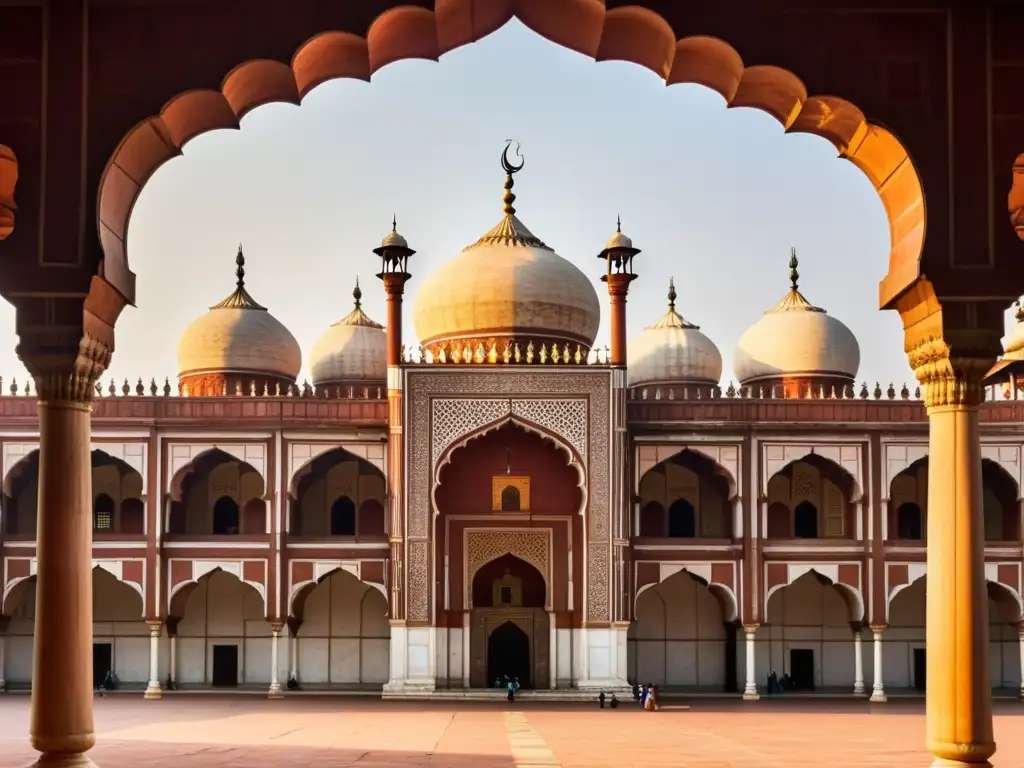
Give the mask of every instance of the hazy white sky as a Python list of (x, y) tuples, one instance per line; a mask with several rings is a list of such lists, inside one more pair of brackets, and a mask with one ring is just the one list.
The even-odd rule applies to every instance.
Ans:
[[(607, 296), (596, 257), (621, 213), (624, 230), (641, 250), (628, 306), (629, 334), (635, 335), (665, 312), (668, 276), (675, 276), (680, 314), (699, 325), (722, 350), (725, 382), (732, 378), (732, 352), (743, 331), (786, 293), (789, 246), (799, 249), (802, 293), (848, 325), (861, 342), (862, 362), (858, 380), (911, 383), (899, 316), (877, 310), (878, 283), (886, 271), (890, 241), (884, 210), (869, 181), (821, 138), (784, 134), (775, 119), (753, 109), (726, 110), (720, 96), (699, 86), (665, 86), (655, 75), (633, 64), (596, 62), (547, 42), (515, 21), (483, 41), (448, 54), (438, 63), (406, 60), (375, 74), (372, 84), (352, 81), (327, 82), (308, 95), (301, 107), (269, 104), (245, 116), (241, 130), (205, 133), (156, 173), (138, 200), (128, 236), (129, 260), (138, 277), (136, 309), (126, 309), (117, 328), (117, 348), (108, 378), (175, 378), (177, 337), (188, 323), (233, 290), (236, 246), (242, 242), (247, 260), (247, 288), (293, 332), (303, 349), (307, 377), (309, 349), (327, 326), (350, 311), (354, 276), (361, 275), (365, 309), (380, 322), (385, 317), (375, 248), (397, 214), (399, 229), (418, 252), (411, 260), (405, 319), (411, 329), (411, 304), (425, 276), (500, 220), (503, 177), (498, 160), (507, 137), (521, 141), (527, 168), (516, 177), (517, 213), (535, 234), (594, 278), (605, 317), (598, 344), (607, 344)], [(26, 378), (15, 356), (14, 310), (0, 301), (6, 341), (0, 340), (0, 374)]]

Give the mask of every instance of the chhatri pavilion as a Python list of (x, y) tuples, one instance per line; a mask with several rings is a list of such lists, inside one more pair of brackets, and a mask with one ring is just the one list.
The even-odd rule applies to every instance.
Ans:
[[(507, 674), (532, 689), (618, 689), (637, 681), (680, 690), (733, 691), (756, 699), (770, 673), (788, 675), (797, 690), (838, 690), (884, 702), (887, 691), (925, 688), (925, 612), (929, 458), (927, 418), (918, 391), (856, 384), (861, 352), (852, 331), (800, 293), (795, 253), (787, 292), (737, 342), (734, 384), (724, 389), (720, 348), (680, 311), (670, 283), (666, 311), (626, 344), (624, 312), (638, 247), (618, 228), (599, 255), (611, 310), (610, 350), (595, 349), (602, 300), (593, 280), (528, 229), (516, 212), (508, 153), (503, 213), (496, 226), (425, 280), (414, 306), (415, 344), (402, 344), (401, 305), (414, 252), (395, 226), (377, 249), (389, 313), (383, 326), (363, 312), (358, 283), (351, 312), (326, 329), (311, 351), (312, 383), (297, 382), (303, 355), (297, 340), (245, 287), (244, 255), (237, 252), (237, 287), (180, 335), (178, 383), (97, 387), (92, 441), (93, 675), (159, 698), (166, 687), (265, 687), (273, 697), (289, 689), (364, 688), (399, 696), (486, 687)], [(1021, 503), (1023, 434), (1016, 394), (1024, 315), (1020, 316), (981, 410), (984, 526), (992, 688), (1017, 695), (1023, 654)], [(32, 684), (39, 445), (34, 397), (13, 383), (1, 401), (3, 597), (0, 613), (0, 686), (14, 690)]]

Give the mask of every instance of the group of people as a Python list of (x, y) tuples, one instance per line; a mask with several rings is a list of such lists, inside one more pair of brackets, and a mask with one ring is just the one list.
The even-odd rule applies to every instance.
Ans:
[(494, 687), (499, 689), (504, 688), (506, 691), (506, 697), (507, 701), (514, 702), (516, 693), (520, 688), (520, 683), (518, 677), (512, 677), (505, 675), (495, 679)]
[(645, 685), (641, 685), (634, 683), (632, 687), (633, 695), (634, 699), (640, 707), (647, 711), (655, 711), (658, 707), (658, 690), (656, 685), (652, 683)]

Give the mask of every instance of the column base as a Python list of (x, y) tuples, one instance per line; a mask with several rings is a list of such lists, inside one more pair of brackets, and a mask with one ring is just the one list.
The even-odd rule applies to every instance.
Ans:
[(866, 696), (866, 692), (863, 684), (855, 684), (853, 691), (853, 696), (858, 697), (862, 697)]
[(883, 693), (873, 692), (869, 700), (872, 703), (887, 703), (887, 696)]
[(158, 683), (155, 687), (151, 684), (144, 692), (144, 699), (149, 700), (158, 700), (162, 699), (162, 689)]
[(755, 701), (761, 698), (759, 692), (749, 692), (745, 691), (742, 696), (743, 700), (748, 701)]
[(275, 683), (270, 686), (268, 693), (268, 699), (283, 699), (284, 695), (281, 687), (279, 683)]
[(75, 754), (43, 754), (27, 768), (95, 768), (95, 764), (83, 753), (77, 753)]

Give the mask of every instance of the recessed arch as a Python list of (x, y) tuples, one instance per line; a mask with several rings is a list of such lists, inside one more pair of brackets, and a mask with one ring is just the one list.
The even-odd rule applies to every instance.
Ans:
[[(10, 616), (24, 598), (24, 592), (38, 580), (36, 574), (11, 579), (4, 587), (2, 597), (0, 601), (0, 615)], [(140, 602), (140, 617), (145, 617), (145, 598), (142, 585), (122, 578), (114, 564), (94, 561), (92, 569), (93, 576), (100, 571), (106, 574), (138, 595)]]
[(718, 38), (698, 36), (677, 40), (673, 28), (660, 14), (638, 5), (607, 9), (603, 0), (523, 0), (482, 5), (473, 0), (448, 0), (440, 13), (413, 5), (388, 8), (372, 21), (365, 37), (341, 32), (326, 32), (310, 38), (296, 51), (290, 64), (262, 58), (241, 63), (225, 75), (220, 90), (189, 90), (172, 97), (157, 114), (140, 122), (124, 136), (101, 174), (97, 199), (97, 223), (104, 254), (111, 262), (128, 265), (126, 238), (131, 215), (141, 190), (159, 166), (179, 154), (188, 140), (213, 129), (239, 128), (239, 120), (252, 109), (270, 102), (298, 103), (315, 86), (338, 77), (366, 80), (388, 63), (415, 58), (435, 61), (444, 53), (488, 36), (514, 17), (550, 41), (600, 61), (615, 60), (633, 62), (653, 72), (667, 84), (696, 83), (717, 91), (730, 106), (756, 107), (775, 117), (786, 131), (811, 133), (830, 141), (840, 156), (852, 162), (869, 178), (880, 197), (890, 224), (890, 268), (879, 295), (883, 307), (919, 278), (925, 227), (925, 208), (922, 182), (905, 147), (889, 130), (869, 122), (855, 105), (835, 96), (810, 96), (797, 75), (770, 65), (747, 66), (733, 46)]
[(288, 493), (293, 500), (298, 497), (299, 486), (304, 478), (313, 472), (318, 463), (322, 463), (325, 458), (336, 454), (346, 457), (342, 461), (349, 460), (359, 462), (361, 467), (366, 465), (372, 468), (381, 478), (386, 480), (383, 470), (373, 462), (347, 449), (342, 445), (325, 445), (315, 447), (299, 466), (293, 469), (288, 485)]
[(267, 611), (266, 589), (262, 583), (247, 580), (229, 570), (219, 567), (215, 567), (193, 579), (182, 581), (172, 586), (168, 594), (168, 615), (179, 618), (183, 617), (189, 599), (197, 587), (202, 583), (208, 582), (214, 574), (224, 573), (233, 577), (240, 582), (253, 589), (259, 596), (264, 607), (265, 616)]
[(797, 582), (810, 576), (816, 577), (822, 584), (834, 588), (848, 608), (851, 622), (860, 623), (864, 621), (866, 613), (863, 596), (860, 590), (831, 577), (818, 568), (809, 568), (794, 578), (788, 579), (786, 583), (774, 585), (767, 590), (765, 597), (765, 616), (767, 616), (769, 603), (773, 595)]
[(323, 583), (336, 574), (345, 573), (358, 583), (375, 590), (383, 596), (386, 606), (389, 599), (384, 585), (375, 582), (362, 580), (356, 573), (342, 566), (337, 566), (313, 580), (302, 581), (292, 586), (288, 604), (289, 615), (302, 620), (306, 602), (316, 587)]
[(721, 583), (710, 581), (684, 567), (660, 580), (642, 585), (636, 591), (633, 601), (633, 613), (635, 618), (640, 596), (649, 589), (669, 581), (683, 573), (705, 588), (716, 598), (722, 611), (723, 621), (728, 622), (738, 621), (739, 615), (739, 608), (737, 596), (731, 587)]
[(738, 483), (734, 473), (720, 462), (719, 457), (716, 453), (700, 446), (689, 445), (666, 457), (646, 470), (642, 475), (638, 474), (636, 480), (636, 493), (639, 493), (643, 478), (649, 473), (664, 467), (667, 463), (678, 460), (688, 455), (696, 458), (697, 462), (712, 469), (713, 473), (727, 481), (728, 495), (727, 501), (732, 502), (737, 498), (739, 491)]
[(221, 462), (237, 462), (258, 475), (261, 479), (265, 494), (266, 484), (266, 478), (261, 471), (245, 459), (244, 446), (235, 446), (231, 444), (218, 444), (205, 448), (190, 458), (187, 463), (179, 468), (171, 478), (168, 485), (170, 498), (175, 501), (182, 501), (183, 484), (186, 478), (196, 472), (198, 467), (214, 458)]
[(511, 424), (551, 442), (567, 456), (567, 464), (576, 470), (578, 478), (577, 486), (581, 491), (578, 513), (581, 517), (587, 508), (588, 494), (585, 465), (582, 459), (567, 440), (545, 428), (513, 414), (508, 414), (470, 431), (449, 445), (438, 460), (434, 470), (434, 479), (431, 489), (431, 501), (435, 518), (440, 514), (436, 493), (441, 484), (441, 470), (451, 462), (453, 454), (473, 440), (499, 429), (507, 424)]
[[(990, 600), (1005, 602), (1015, 606), (1017, 610), (1016, 622), (1024, 621), (1024, 598), (1015, 588), (990, 579), (986, 579), (986, 591)], [(890, 608), (897, 596), (905, 590), (921, 582), (923, 586), (927, 589), (927, 575), (925, 571), (906, 583), (893, 587), (888, 594), (886, 604), (886, 621), (888, 622)]]

